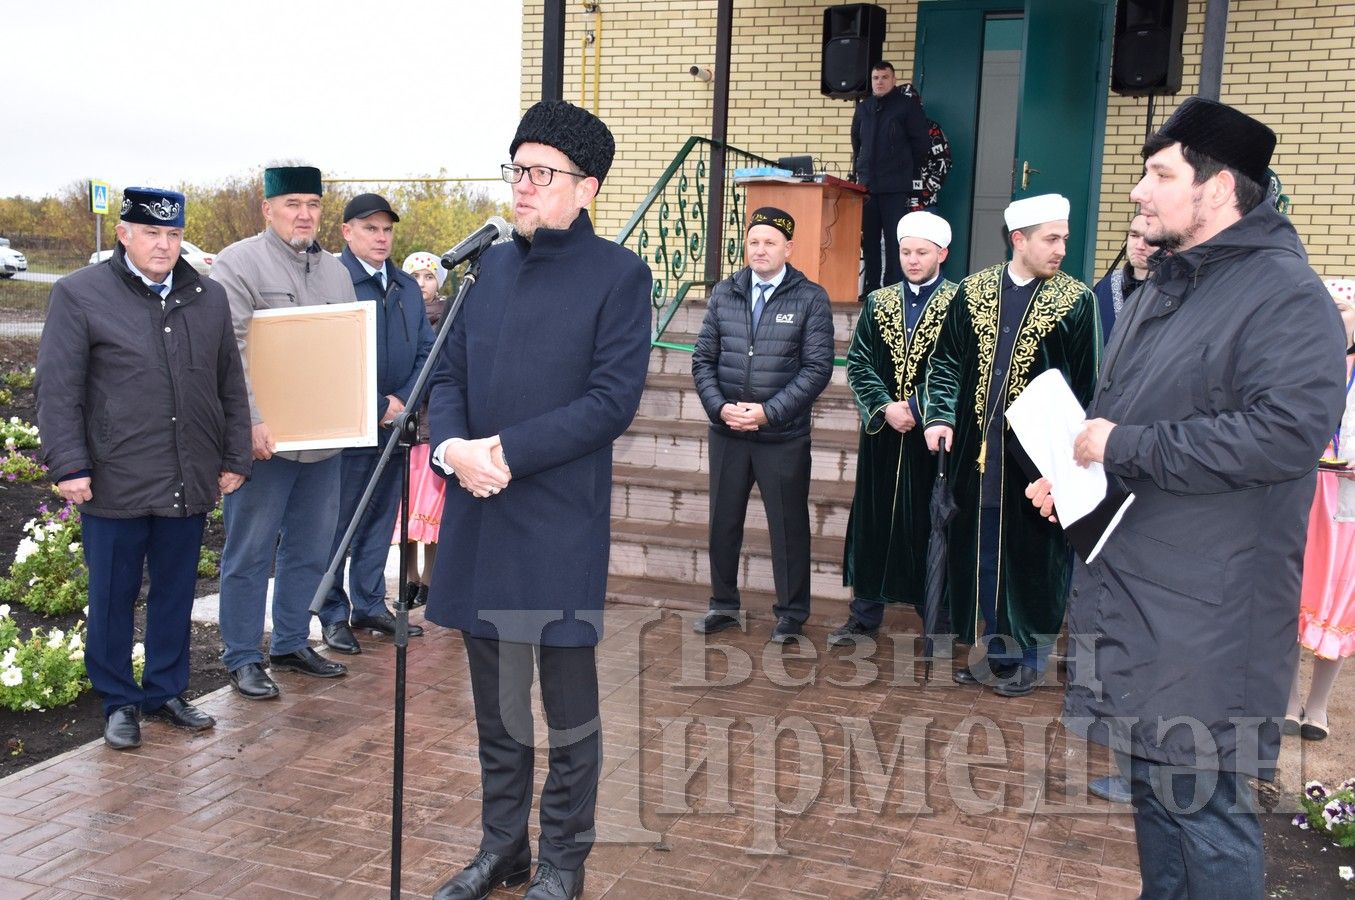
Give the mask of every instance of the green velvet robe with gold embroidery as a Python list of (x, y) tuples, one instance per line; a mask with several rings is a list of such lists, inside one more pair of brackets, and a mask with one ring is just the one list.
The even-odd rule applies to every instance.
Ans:
[[(1042, 282), (1031, 297), (1008, 361), (996, 361), (999, 297), (1005, 263), (969, 275), (960, 284), (927, 367), (924, 391), (925, 427), (944, 423), (955, 429), (954, 444), (947, 462), (959, 512), (949, 528), (947, 594), (952, 624), (960, 642), (976, 643), (984, 628), (979, 601), (979, 559), (994, 548), (980, 547), (981, 471), (984, 426), (992, 415), (1002, 415), (1033, 377), (1053, 368), (1062, 372), (1084, 408), (1091, 401), (1098, 373), (1102, 343), (1096, 297), (1086, 285), (1061, 271)], [(1012, 636), (1022, 649), (1047, 643), (1061, 629), (1072, 562), (1060, 527), (1040, 517), (1023, 493), (1030, 480), (1006, 449), (1011, 431), (1002, 428), (1001, 531), (998, 543), (997, 633)], [(994, 368), (1006, 369), (1002, 410), (985, 409)]]
[(943, 279), (928, 296), (911, 334), (905, 327), (903, 283), (886, 287), (869, 294), (858, 320), (847, 356), (847, 377), (862, 421), (854, 495), (844, 547), (843, 579), (858, 598), (887, 603), (906, 602), (920, 607), (923, 598), (926, 553), (929, 534), (928, 504), (936, 470), (936, 457), (927, 450), (920, 425), (903, 435), (885, 422), (884, 408), (890, 403), (915, 397), (924, 379), (926, 364), (957, 285)]

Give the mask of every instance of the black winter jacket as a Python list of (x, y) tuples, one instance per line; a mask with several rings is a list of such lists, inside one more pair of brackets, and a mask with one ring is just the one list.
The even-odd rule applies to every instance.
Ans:
[(891, 193), (913, 193), (919, 186), (914, 185), (922, 165), (927, 160), (931, 147), (926, 117), (922, 104), (916, 95), (897, 88), (883, 97), (871, 96), (861, 101), (855, 109), (851, 129), (854, 173), (858, 182), (866, 186), (872, 194)]
[[(751, 341), (751, 269), (747, 267), (715, 286), (692, 358), (693, 377), (701, 402), (715, 429), (722, 430), (726, 435), (776, 443), (809, 434), (811, 405), (830, 381), (834, 358), (834, 332), (831, 309), (825, 290), (788, 264), (785, 278), (772, 295), (760, 319), (756, 340)], [(769, 423), (755, 432), (734, 432), (720, 418), (720, 409), (729, 402), (761, 402)]]
[(219, 497), (218, 478), (223, 470), (248, 476), (252, 462), (250, 415), (243, 374), (225, 291), (180, 259), (173, 271), (173, 287), (164, 302), (128, 270), (121, 244), (108, 261), (66, 275), (54, 285), (38, 354), (36, 391), (43, 456), (53, 480), (88, 469), (93, 498), (80, 506), (83, 512), (113, 518), (194, 516), (211, 510)]

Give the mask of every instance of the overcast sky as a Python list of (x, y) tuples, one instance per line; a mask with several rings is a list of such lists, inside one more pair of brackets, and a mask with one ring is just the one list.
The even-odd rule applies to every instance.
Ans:
[[(519, 115), (520, 0), (388, 0), (384, 2), (264, 0), (26, 0), (3, 4), (3, 48), (0, 52), (0, 196), (52, 194), (74, 181), (97, 177), (118, 186), (204, 184), (233, 175), (251, 175), (269, 160), (300, 157), (320, 167), (327, 177), (400, 177), (497, 175)], [(509, 195), (501, 181), (494, 196)]]

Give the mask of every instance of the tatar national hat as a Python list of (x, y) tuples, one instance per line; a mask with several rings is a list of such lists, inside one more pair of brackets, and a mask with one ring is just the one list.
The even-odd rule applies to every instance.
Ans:
[(1185, 100), (1159, 130), (1161, 136), (1177, 142), (1240, 172), (1264, 187), (1269, 181), (1267, 171), (1277, 139), (1274, 131), (1259, 121), (1226, 104), (1193, 95)]
[(185, 196), (181, 193), (166, 189), (147, 187), (126, 187), (124, 191), (119, 217), (123, 221), (137, 224), (181, 228), (185, 226)]
[(373, 193), (365, 193), (356, 196), (347, 203), (343, 212), (342, 221), (346, 223), (354, 219), (362, 219), (379, 212), (384, 212), (390, 215), (393, 222), (399, 222), (400, 218), (390, 206), (387, 200), (380, 195)]
[(538, 143), (558, 149), (575, 164), (584, 175), (594, 177), (601, 183), (610, 169), (615, 153), (615, 142), (612, 134), (604, 122), (590, 112), (563, 100), (537, 102), (525, 113), (510, 145), (510, 158), (523, 143)]
[(897, 227), (897, 237), (900, 241), (906, 238), (919, 238), (929, 240), (943, 249), (947, 249), (952, 239), (952, 230), (946, 220), (936, 214), (924, 211), (916, 211), (907, 214), (901, 218)]
[(1070, 213), (1070, 202), (1066, 197), (1056, 194), (1043, 194), (1013, 201), (1004, 212), (1004, 221), (1009, 231), (1032, 227), (1049, 222), (1067, 220)]
[(318, 168), (310, 166), (279, 166), (266, 168), (264, 174), (264, 199), (286, 194), (306, 194), (323, 195), (322, 175)]
[(767, 225), (778, 230), (789, 240), (793, 239), (795, 224), (793, 217), (788, 213), (776, 207), (764, 206), (754, 211), (749, 218), (748, 229), (758, 225)]

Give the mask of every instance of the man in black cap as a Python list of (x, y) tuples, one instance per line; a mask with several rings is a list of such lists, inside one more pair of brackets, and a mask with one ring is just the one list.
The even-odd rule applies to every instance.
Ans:
[[(402, 412), (435, 338), (424, 311), (420, 287), (411, 276), (389, 262), (394, 226), (400, 219), (383, 196), (367, 192), (353, 198), (344, 208), (342, 232), (347, 245), (339, 258), (350, 274), (357, 300), (372, 303), (376, 309), (378, 446), (345, 449), (341, 455), (340, 500), (331, 556), (336, 552), (390, 434), (389, 425)], [(362, 652), (352, 629), (363, 629), (390, 636), (395, 634), (395, 621), (387, 607), (384, 570), (400, 500), (401, 466), (388, 464), (351, 541), (348, 592), (343, 589), (342, 567), (320, 613), (324, 644), (347, 655)], [(408, 634), (419, 637), (423, 628), (411, 624)]]
[[(151, 188), (126, 188), (113, 256), (103, 264), (84, 268), (59, 280), (53, 288), (38, 355), (36, 388), (43, 455), (64, 500), (80, 505), (83, 549), (89, 571), (88, 628), (85, 663), (91, 682), (103, 699), (106, 744), (115, 749), (139, 747), (141, 712), (189, 730), (211, 729), (215, 720), (181, 698), (189, 683), (190, 620), (204, 520), (222, 493), (229, 495), (241, 486), (251, 469), (248, 403), (225, 292), (180, 259), (185, 200), (179, 192)], [(149, 567), (144, 675), (138, 685), (132, 669), (133, 612), (147, 563)]]
[(810, 611), (810, 533), (808, 503), (810, 476), (810, 407), (831, 379), (834, 355), (834, 330), (827, 292), (790, 265), (795, 222), (786, 211), (764, 206), (750, 216), (745, 245), (748, 266), (714, 287), (692, 357), (693, 379), (711, 425), (708, 440), (710, 467), (709, 553), (712, 588), (709, 612), (693, 626), (698, 633), (713, 633), (740, 624), (739, 564), (748, 499), (754, 483), (760, 488), (768, 522), (777, 602), (771, 640), (781, 644), (800, 634)]
[[(1267, 126), (1229, 106), (1196, 97), (1188, 99), (1142, 149), (1146, 173), (1131, 193), (1146, 221), (1145, 238), (1158, 249), (1148, 280), (1124, 305), (1108, 347), (1087, 423), (1073, 445), (1079, 464), (1100, 463), (1136, 497), (1092, 564), (1076, 563), (1068, 614), (1071, 656), (1064, 712), (1069, 729), (1127, 754), (1144, 897), (1262, 897), (1264, 888), (1262, 833), (1248, 776), (1273, 780), (1289, 686), (1295, 667), (1300, 574), (1317, 460), (1342, 414), (1344, 329), (1291, 224), (1265, 198), (1266, 169), (1277, 138)], [(1049, 484), (1041, 480), (1027, 491), (1042, 512), (1050, 513)]]
[[(347, 667), (324, 658), (309, 646), (310, 602), (327, 567), (338, 510), (340, 463), (338, 448), (277, 452), (271, 432), (249, 391), (254, 462), (250, 481), (224, 501), (226, 539), (221, 562), (220, 622), (225, 664), (235, 691), (250, 699), (277, 698), (279, 688), (266, 671), (261, 650), (270, 569), (274, 574), (270, 667), (323, 678), (343, 676)], [(352, 279), (340, 260), (322, 250), (316, 242), (323, 192), (320, 170), (312, 166), (267, 167), (264, 174), (264, 232), (226, 247), (218, 256), (211, 277), (226, 289), (241, 357), (245, 359), (249, 326), (255, 310), (355, 301)]]
[(447, 491), (426, 618), (463, 632), (476, 716), (482, 783), (481, 852), (434, 895), (439, 900), (486, 897), (497, 885), (525, 882), (532, 862), (527, 832), (535, 756), (530, 694), (535, 656), (549, 735), (549, 767), (540, 801), (539, 865), (525, 898), (578, 898), (583, 892), (585, 861), (592, 847), (601, 751), (596, 660), (608, 568), (612, 443), (627, 429), (638, 407), (648, 366), (651, 274), (633, 252), (594, 234), (587, 211), (610, 167), (615, 147), (611, 133), (597, 117), (564, 101), (542, 101), (526, 112), (513, 139), (502, 177), (513, 186), (515, 237), (480, 256), (480, 276), (453, 325), (430, 392), (429, 413), (433, 465), (456, 479), (462, 490)]

